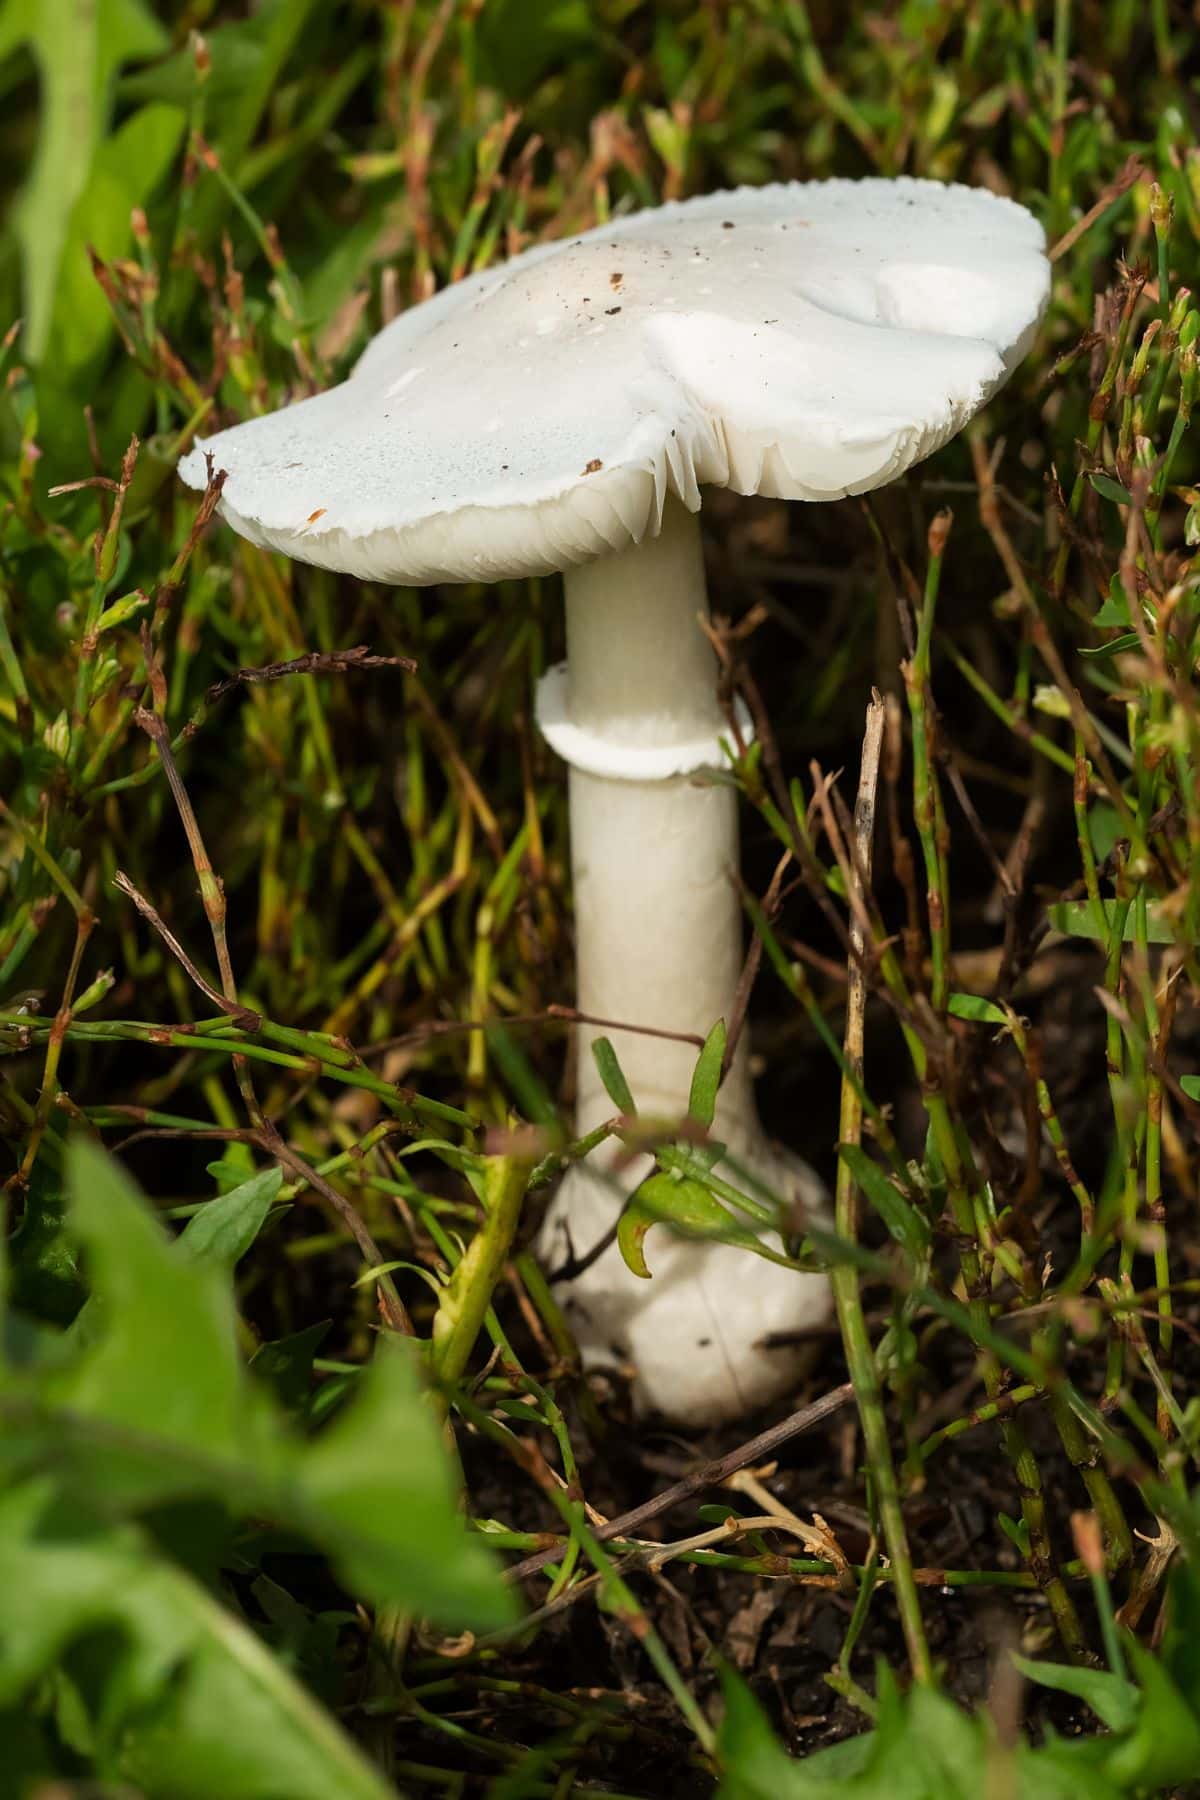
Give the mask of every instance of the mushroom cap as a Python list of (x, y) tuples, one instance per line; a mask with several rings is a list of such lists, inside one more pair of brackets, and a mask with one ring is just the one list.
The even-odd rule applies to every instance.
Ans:
[(189, 485), (205, 485), (207, 450), (226, 473), (222, 513), (248, 540), (314, 564), (397, 584), (498, 579), (559, 570), (655, 534), (668, 492), (695, 511), (704, 484), (795, 500), (829, 500), (883, 486), (959, 432), (1025, 355), (1050, 291), (1043, 232), (1026, 208), (986, 190), (904, 178), (781, 184), (724, 192), (635, 214), (561, 242), (542, 245), (452, 286), (398, 317), (369, 344), (349, 379), (331, 390), (202, 440), (179, 467)]

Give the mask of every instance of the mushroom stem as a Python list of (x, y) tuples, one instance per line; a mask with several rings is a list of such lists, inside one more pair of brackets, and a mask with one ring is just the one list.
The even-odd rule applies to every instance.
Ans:
[[(728, 727), (717, 700), (717, 662), (700, 622), (708, 611), (699, 518), (673, 499), (665, 509), (660, 536), (566, 574), (567, 708), (571, 724), (590, 739), (591, 757), (574, 758), (569, 777), (579, 1008), (593, 1016), (703, 1037), (730, 1010), (743, 956), (741, 910), (734, 879), (739, 859), (736, 792), (697, 773), (723, 762), (719, 740)], [(608, 1033), (641, 1111), (672, 1113), (685, 1108), (696, 1051), (693, 1045), (626, 1031)], [(742, 1139), (757, 1130), (744, 1051), (739, 1053), (719, 1096), (718, 1128)], [(589, 1131), (612, 1111), (591, 1055), (581, 1043), (577, 1108), (578, 1131)]]
[(717, 667), (712, 647), (699, 622), (709, 616), (699, 516), (672, 496), (665, 504), (660, 533), (619, 552), (567, 570), (564, 577), (567, 641), (567, 706), (574, 726), (616, 747), (669, 750), (700, 740), (713, 749), (726, 724), (717, 699)]
[[(589, 1015), (685, 1036), (672, 1038), (618, 1028), (607, 1031), (637, 1106), (644, 1115), (680, 1116), (686, 1109), (699, 1039), (730, 1012), (742, 964), (742, 920), (735, 880), (738, 856), (736, 791), (699, 773), (720, 767), (726, 722), (717, 701), (717, 663), (700, 623), (707, 606), (698, 519), (672, 500), (660, 536), (566, 574), (568, 665), (544, 679), (538, 717), (550, 744), (568, 760), (579, 1007)], [(827, 1281), (768, 1263), (739, 1248), (681, 1239), (662, 1229), (651, 1239), (649, 1284), (628, 1271), (614, 1245), (563, 1290), (564, 1304), (588, 1362), (632, 1361), (640, 1403), (696, 1425), (737, 1414), (782, 1392), (798, 1371), (798, 1346), (766, 1347), (761, 1340), (826, 1319), (829, 1308)], [(616, 1172), (607, 1145), (565, 1177), (548, 1215), (544, 1245), (551, 1267), (592, 1248), (615, 1222), (622, 1198), (652, 1167), (646, 1156)], [(713, 1134), (785, 1203), (820, 1192), (808, 1167), (768, 1144), (757, 1120), (744, 1035), (718, 1099)], [(582, 1026), (579, 1041), (576, 1126), (582, 1136), (614, 1112), (589, 1049), (598, 1029)]]

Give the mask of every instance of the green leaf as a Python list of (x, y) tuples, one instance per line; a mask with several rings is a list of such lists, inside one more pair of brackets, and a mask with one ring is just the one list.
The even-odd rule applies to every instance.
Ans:
[(1135, 1730), (1122, 1742), (1114, 1746), (1106, 1768), (1115, 1784), (1130, 1790), (1153, 1790), (1193, 1781), (1200, 1766), (1200, 1716), (1178, 1688), (1167, 1668), (1130, 1635), (1125, 1645), (1133, 1673), (1142, 1691), (1142, 1707)]
[(1108, 595), (1095, 615), (1092, 622), (1097, 628), (1130, 627), (1132, 623), (1127, 596), (1119, 576), (1113, 576)]
[(1100, 646), (1079, 646), (1079, 653), (1082, 657), (1094, 660), (1105, 659), (1138, 647), (1140, 642), (1137, 631), (1129, 631)]
[(711, 1127), (714, 1117), (727, 1039), (724, 1020), (718, 1020), (708, 1034), (695, 1066), (691, 1082), (688, 1106), (689, 1116), (707, 1129)]
[(595, 1064), (606, 1092), (619, 1112), (628, 1117), (636, 1117), (636, 1107), (610, 1039), (602, 1036), (591, 1041), (591, 1050)]
[(776, 1740), (764, 1714), (745, 1683), (728, 1666), (721, 1669), (725, 1711), (717, 1745), (723, 1773), (716, 1800), (785, 1800), (820, 1791), (804, 1784), (803, 1764), (794, 1762)]
[[(276, 1519), (303, 1533), (328, 1553), (356, 1596), (395, 1603), (454, 1626), (508, 1622), (515, 1606), (490, 1557), (466, 1532), (437, 1416), (406, 1357), (385, 1341), (355, 1384), (353, 1397), (311, 1445), (294, 1436), (274, 1410), (268, 1389), (251, 1381), (239, 1361), (227, 1258), (234, 1236), (211, 1239), (199, 1260), (182, 1240), (172, 1241), (116, 1164), (87, 1139), (70, 1145), (68, 1164), (73, 1224), (84, 1244), (93, 1287), (94, 1326), (68, 1366), (49, 1368), (36, 1390), (20, 1396), (25, 1454), (53, 1458), (73, 1487), (94, 1496), (112, 1518), (186, 1496), (212, 1496), (232, 1512)], [(278, 1183), (260, 1176), (252, 1205), (263, 1206)], [(236, 1233), (237, 1215), (224, 1221)]]
[(90, 179), (94, 156), (109, 122), (113, 77), (124, 63), (156, 56), (168, 45), (167, 31), (140, 0), (95, 0), (81, 8), (75, 0), (8, 0), (0, 15), (0, 62), (24, 43), (37, 63), (41, 92), (41, 113), (32, 168), (16, 211), (16, 228), (22, 251), (26, 342), (30, 357), (38, 360), (46, 346), (71, 214)]
[[(1101, 903), (1106, 918), (1106, 939), (1099, 939), (1093, 904), (1089, 902), (1069, 902), (1052, 905), (1047, 910), (1049, 920), (1054, 929), (1066, 935), (1105, 941), (1111, 932), (1118, 902), (1113, 899), (1104, 899)], [(1153, 905), (1147, 908), (1147, 942), (1157, 944), (1174, 944), (1177, 940), (1176, 930)], [(1124, 928), (1124, 942), (1134, 941), (1137, 933), (1135, 910), (1129, 907)]]
[(925, 1218), (861, 1146), (844, 1144), (838, 1147), (839, 1159), (845, 1163), (857, 1184), (885, 1224), (891, 1236), (916, 1260), (927, 1254), (931, 1239), (931, 1229)]
[(1115, 807), (1105, 802), (1094, 802), (1088, 810), (1088, 828), (1093, 850), (1099, 862), (1106, 858), (1123, 835), (1121, 818)]
[(1088, 479), (1095, 490), (1104, 497), (1121, 505), (1131, 505), (1133, 497), (1126, 488), (1108, 475), (1094, 471), (1089, 474)]
[(394, 1793), (334, 1722), (251, 1630), (180, 1570), (155, 1553), (135, 1527), (102, 1525), (54, 1496), (52, 1483), (41, 1480), (0, 1496), (0, 1590), (4, 1595), (4, 1629), (0, 1636), (0, 1705), (16, 1705), (75, 1641), (105, 1633), (106, 1655), (90, 1660), (91, 1675), (81, 1680), (106, 1766), (145, 1793), (170, 1794), (173, 1800), (278, 1800), (285, 1794), (292, 1800), (394, 1800)]
[(449, 1625), (500, 1626), (516, 1616), (516, 1598), (504, 1587), (492, 1557), (467, 1534), (444, 1450), (438, 1415), (420, 1388), (408, 1352), (383, 1340), (358, 1385), (353, 1399), (309, 1449), (300, 1470), (304, 1503), (319, 1506), (325, 1520), (339, 1529), (329, 1548), (351, 1590), (432, 1616)]
[[(878, 1680), (880, 1708), (876, 1730), (797, 1761), (790, 1759), (774, 1739), (766, 1720), (743, 1684), (727, 1672), (724, 1677), (726, 1715), (717, 1746), (724, 1773), (716, 1800), (863, 1800), (976, 1800), (986, 1789), (987, 1741), (980, 1725), (945, 1698), (928, 1689), (917, 1689), (902, 1700), (886, 1668), (881, 1667)], [(1022, 1800), (1032, 1800), (1033, 1790), (1021, 1789)]]
[[(1193, 1563), (1177, 1559), (1172, 1569), (1168, 1589), (1167, 1622), (1162, 1645), (1162, 1659), (1173, 1680), (1196, 1712), (1200, 1715), (1200, 1576)], [(1185, 1088), (1188, 1080), (1195, 1082), (1200, 1096), (1200, 1080), (1184, 1077)]]
[(252, 1358), (249, 1366), (254, 1374), (270, 1386), (281, 1405), (290, 1412), (304, 1410), (309, 1399), (313, 1375), (313, 1364), (316, 1353), (331, 1327), (331, 1321), (325, 1320), (283, 1338), (261, 1345)]
[(983, 997), (965, 993), (953, 993), (948, 997), (947, 1010), (953, 1016), (969, 1022), (984, 1022), (1002, 1025), (1007, 1024), (1007, 1016), (1002, 1008), (994, 1002)]
[(79, 1268), (78, 1246), (67, 1229), (67, 1203), (57, 1175), (49, 1171), (43, 1157), (34, 1166), (25, 1192), (22, 1219), (8, 1246), (11, 1303), (38, 1319), (65, 1327), (76, 1316), (87, 1294)]
[(1030, 1543), (1028, 1527), (1024, 1520), (1018, 1521), (1004, 1511), (997, 1513), (997, 1521), (1006, 1536), (1026, 1560), (1030, 1554)]
[(1106, 1727), (1113, 1732), (1124, 1732), (1132, 1726), (1138, 1713), (1140, 1698), (1137, 1688), (1129, 1681), (1108, 1671), (1082, 1666), (1040, 1662), (1013, 1652), (1012, 1660), (1015, 1666), (1026, 1679), (1042, 1687), (1071, 1695), (1084, 1701)]
[(632, 1194), (620, 1217), (617, 1240), (620, 1252), (631, 1272), (646, 1279), (652, 1275), (644, 1256), (644, 1241), (649, 1229), (658, 1224), (667, 1224), (681, 1235), (737, 1245), (773, 1260), (786, 1263), (788, 1259), (771, 1253), (751, 1230), (741, 1224), (699, 1181), (659, 1172), (649, 1175)]
[(177, 1242), (197, 1262), (211, 1261), (232, 1269), (253, 1243), (282, 1184), (281, 1169), (275, 1167), (257, 1173), (238, 1187), (215, 1198), (189, 1219)]
[[(88, 1310), (90, 1343), (69, 1369), (54, 1376), (47, 1396), (76, 1415), (109, 1427), (110, 1449), (94, 1434), (87, 1453), (90, 1478), (108, 1493), (147, 1498), (194, 1490), (198, 1479), (188, 1466), (197, 1458), (235, 1461), (247, 1446), (246, 1382), (237, 1354), (233, 1302), (223, 1270), (208, 1261), (195, 1261), (170, 1239), (117, 1164), (87, 1139), (70, 1144), (67, 1161), (72, 1226), (86, 1251), (93, 1298)], [(137, 1447), (149, 1428), (158, 1447), (173, 1442), (190, 1454), (174, 1469), (160, 1453), (143, 1456)]]

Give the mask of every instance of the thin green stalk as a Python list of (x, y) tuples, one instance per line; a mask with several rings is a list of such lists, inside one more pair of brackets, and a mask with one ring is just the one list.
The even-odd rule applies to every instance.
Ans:
[[(923, 1684), (932, 1681), (932, 1668), (888, 1433), (878, 1368), (863, 1312), (857, 1268), (849, 1258), (835, 1263), (831, 1277), (837, 1315), (861, 1424), (867, 1460), (894, 1581), (897, 1603), (914, 1680)], [(863, 1027), (866, 999), (863, 953), (866, 946), (860, 907), (852, 911), (846, 1023), (839, 1121), (839, 1144), (859, 1146), (862, 1135)], [(854, 872), (861, 893), (870, 882), (875, 798), (884, 723), (884, 705), (876, 696), (868, 707), (855, 816), (856, 863)], [(858, 1243), (858, 1193), (847, 1159), (839, 1156), (835, 1192), (835, 1227), (838, 1237), (850, 1245)]]
[(949, 926), (946, 858), (938, 821), (939, 800), (934, 762), (933, 723), (929, 692), (930, 650), (946, 542), (952, 521), (949, 511), (939, 512), (929, 530), (927, 570), (914, 655), (904, 671), (911, 720), (914, 781), (914, 814), (925, 866), (931, 961), (931, 1005), (939, 1018), (945, 1011), (949, 990)]
[(432, 1327), (431, 1356), (433, 1370), (444, 1390), (450, 1390), (462, 1379), (491, 1301), (492, 1293), (503, 1271), (517, 1227), (532, 1165), (531, 1161), (513, 1154), (487, 1157), (484, 1170), (484, 1218), (445, 1287)]

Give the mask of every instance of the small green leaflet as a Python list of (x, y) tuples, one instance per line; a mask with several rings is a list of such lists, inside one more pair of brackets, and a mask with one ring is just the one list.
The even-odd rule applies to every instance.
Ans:
[(1126, 594), (1119, 578), (1114, 575), (1108, 595), (1095, 615), (1092, 622), (1097, 628), (1130, 627), (1132, 623)]
[(234, 1189), (217, 1197), (189, 1219), (178, 1240), (187, 1255), (197, 1261), (212, 1261), (231, 1269), (253, 1244), (280, 1189), (282, 1176), (278, 1166), (257, 1173)]
[(1129, 631), (1101, 646), (1079, 646), (1079, 653), (1082, 657), (1094, 660), (1105, 659), (1138, 647), (1140, 642), (1137, 631)]
[(610, 1039), (602, 1036), (593, 1040), (591, 1046), (592, 1054), (604, 1088), (619, 1112), (629, 1117), (636, 1116), (636, 1107)]
[(1007, 1016), (1002, 1007), (984, 997), (963, 993), (954, 993), (949, 996), (947, 1010), (953, 1016), (966, 1021), (1003, 1025), (1007, 1023)]
[(788, 1259), (769, 1252), (750, 1229), (741, 1225), (698, 1181), (656, 1172), (643, 1181), (624, 1208), (618, 1227), (618, 1246), (628, 1267), (636, 1276), (651, 1278), (643, 1248), (646, 1235), (653, 1225), (666, 1224), (685, 1236), (739, 1245), (773, 1260), (786, 1263)]
[(839, 1159), (846, 1165), (873, 1208), (883, 1220), (891, 1236), (915, 1259), (924, 1256), (929, 1247), (931, 1234), (928, 1222), (861, 1146), (843, 1143), (838, 1150)]
[(689, 1116), (707, 1129), (713, 1122), (727, 1039), (724, 1020), (718, 1020), (709, 1032), (694, 1069), (691, 1083), (688, 1107)]
[(1088, 479), (1095, 490), (1104, 497), (1121, 505), (1131, 505), (1133, 500), (1131, 493), (1126, 488), (1111, 477), (1101, 472), (1090, 472)]

